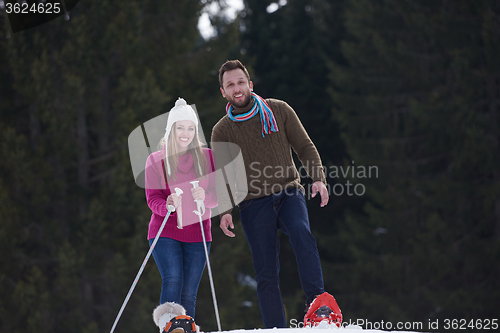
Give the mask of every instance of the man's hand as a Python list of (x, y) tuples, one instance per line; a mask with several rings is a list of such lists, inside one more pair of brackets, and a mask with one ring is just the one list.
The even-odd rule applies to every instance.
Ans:
[(329, 196), (328, 191), (324, 183), (320, 181), (317, 181), (313, 183), (312, 188), (312, 193), (311, 197), (314, 198), (319, 191), (321, 198), (320, 208), (321, 207), (323, 207), (327, 205), (329, 200)]
[(220, 227), (224, 233), (226, 235), (229, 237), (235, 237), (235, 234), (227, 228), (229, 228), (234, 229), (234, 225), (232, 219), (232, 215), (230, 214), (226, 214), (221, 217), (220, 226)]

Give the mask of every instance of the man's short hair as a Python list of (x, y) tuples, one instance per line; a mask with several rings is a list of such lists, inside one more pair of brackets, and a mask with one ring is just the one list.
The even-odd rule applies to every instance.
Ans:
[(223, 88), (223, 76), (225, 72), (237, 69), (242, 69), (245, 74), (249, 82), (250, 80), (250, 76), (245, 66), (238, 60), (228, 60), (220, 67), (219, 72), (219, 79), (220, 87)]

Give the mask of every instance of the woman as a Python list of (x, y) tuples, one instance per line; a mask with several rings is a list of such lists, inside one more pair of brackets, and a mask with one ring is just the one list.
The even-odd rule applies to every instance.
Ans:
[[(195, 200), (203, 200), (206, 210), (202, 216), (207, 248), (210, 249), (211, 235), (211, 209), (217, 205), (215, 189), (214, 166), (212, 151), (203, 147), (198, 135), (198, 120), (195, 112), (181, 97), (169, 113), (165, 135), (159, 144), (160, 150), (151, 154), (147, 159), (145, 175), (147, 204), (152, 211), (148, 234), (150, 247), (167, 213), (167, 205), (173, 205), (177, 210), (170, 215), (153, 251), (153, 256), (160, 272), (162, 280), (160, 303), (173, 302), (180, 304), (185, 308), (188, 315), (194, 318), (197, 291), (206, 262), (199, 217), (193, 212), (198, 210)], [(181, 189), (184, 193), (178, 197), (175, 193), (175, 188)], [(199, 181), (199, 186), (194, 188), (190, 181)]]

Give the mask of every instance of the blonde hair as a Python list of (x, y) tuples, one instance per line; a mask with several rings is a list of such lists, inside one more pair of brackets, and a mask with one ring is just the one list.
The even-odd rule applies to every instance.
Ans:
[[(179, 158), (179, 153), (176, 140), (175, 139), (175, 130), (176, 121), (173, 125), (166, 143), (164, 136), (158, 144), (158, 150), (164, 150), (166, 144), (167, 145), (168, 157), (168, 162), (172, 171), (170, 177), (167, 172), (168, 180), (173, 179), (175, 182), (176, 178), (177, 167)], [(206, 174), (206, 170), (207, 160), (204, 154), (202, 149), (203, 143), (200, 139), (198, 133), (198, 129), (195, 125), (195, 134), (192, 141), (187, 148), (187, 153), (191, 153), (193, 158), (194, 163), (193, 163), (196, 175), (199, 178)], [(201, 168), (202, 173), (201, 175), (198, 166), (198, 164)]]

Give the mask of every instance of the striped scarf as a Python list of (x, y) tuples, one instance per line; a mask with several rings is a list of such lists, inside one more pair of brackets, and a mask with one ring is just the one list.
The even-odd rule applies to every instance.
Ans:
[(269, 134), (272, 132), (277, 132), (278, 128), (273, 112), (267, 103), (263, 98), (252, 92), (251, 94), (255, 101), (254, 105), (251, 110), (246, 113), (239, 115), (232, 115), (234, 108), (229, 102), (226, 106), (226, 111), (229, 118), (234, 121), (241, 122), (249, 119), (253, 117), (258, 113), (259, 113), (261, 119), (262, 129), (262, 136), (264, 137), (265, 134)]

